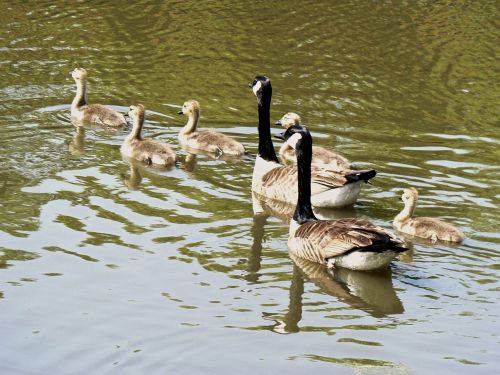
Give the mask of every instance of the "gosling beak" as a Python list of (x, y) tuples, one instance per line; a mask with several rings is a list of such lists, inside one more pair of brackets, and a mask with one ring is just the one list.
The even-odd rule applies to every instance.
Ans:
[(178, 112), (179, 115), (182, 115), (183, 113), (182, 109), (181, 111), (180, 109)]
[(279, 120), (275, 122), (275, 125), (282, 126), (282, 124), (281, 120)]
[(275, 138), (285, 141), (285, 139), (284, 132), (276, 134), (275, 133)]

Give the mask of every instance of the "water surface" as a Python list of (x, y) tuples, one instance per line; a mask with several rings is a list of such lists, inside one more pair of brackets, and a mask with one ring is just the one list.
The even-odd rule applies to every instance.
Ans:
[[(127, 5), (82, 2), (70, 5), (59, 2), (4, 3), (4, 21), (0, 27), (0, 299), (0, 369), (2, 373), (279, 373), (389, 373), (492, 374), (498, 371), (500, 237), (498, 228), (499, 164), (498, 13), (498, 2), (326, 2), (169, 2), (159, 5), (144, 1)], [(360, 167), (379, 170), (373, 184), (364, 186), (358, 202), (353, 208), (322, 212), (325, 217), (361, 217), (387, 228), (401, 207), (400, 188), (414, 185), (422, 194), (417, 214), (442, 217), (462, 229), (468, 238), (458, 247), (407, 238), (411, 250), (383, 273), (364, 273), (327, 269), (289, 256), (286, 245), (288, 220), (279, 214), (253, 216), (250, 188), (256, 145), (256, 101), (248, 85), (256, 74), (266, 74), (273, 80), (272, 120), (278, 120), (286, 111), (297, 111), (312, 131), (315, 144), (339, 151)], [(142, 102), (147, 109), (145, 135), (167, 141), (181, 158), (178, 166), (166, 172), (123, 160), (118, 149), (129, 129), (112, 130), (94, 126), (75, 128), (68, 113), (75, 86), (68, 73), (79, 65), (89, 70), (89, 101), (109, 104), (124, 113), (131, 103)], [(244, 144), (249, 154), (241, 160), (227, 161), (186, 153), (177, 144), (177, 132), (187, 119), (175, 113), (186, 99), (197, 99), (202, 105), (202, 126), (226, 132)]]

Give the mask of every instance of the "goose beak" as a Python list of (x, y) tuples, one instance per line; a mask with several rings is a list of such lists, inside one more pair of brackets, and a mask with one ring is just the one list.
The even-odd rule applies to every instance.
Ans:
[(282, 126), (282, 124), (281, 120), (279, 120), (275, 122), (275, 125)]
[(252, 88), (253, 87), (252, 83), (249, 83), (248, 86), (250, 88)]
[(280, 133), (279, 133), (275, 135), (275, 138), (285, 141), (285, 139), (284, 132)]
[(182, 115), (183, 113), (182, 109), (181, 111), (180, 109), (178, 112), (179, 115)]

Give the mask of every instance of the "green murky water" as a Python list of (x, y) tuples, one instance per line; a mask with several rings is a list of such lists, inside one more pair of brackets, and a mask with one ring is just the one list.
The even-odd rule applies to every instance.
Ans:
[[(14, 374), (125, 373), (309, 373), (495, 373), (498, 369), (500, 237), (498, 223), (500, 142), (497, 2), (270, 2), (167, 2), (159, 6), (145, 1), (134, 4), (42, 2), (4, 2), (0, 38), (0, 372)], [(329, 271), (316, 265), (289, 258), (286, 245), (287, 222), (280, 217), (253, 217), (250, 188), (257, 139), (255, 98), (247, 85), (257, 73), (266, 73), (273, 81), (272, 120), (290, 110), (297, 111), (312, 131), (316, 144), (341, 152), (359, 167), (375, 168), (380, 172), (372, 184), (364, 187), (354, 208), (326, 213), (331, 217), (358, 216), (388, 228), (400, 207), (400, 189), (409, 185), (420, 188), (419, 215), (441, 216), (461, 228), (468, 238), (461, 246), (451, 247), (410, 240), (412, 251), (382, 274)], [(112, 131), (97, 127), (74, 128), (68, 111), (75, 89), (68, 72), (79, 65), (90, 71), (89, 99), (125, 111), (130, 103), (141, 102), (148, 108), (145, 134), (169, 142), (182, 160), (172, 171), (159, 171), (123, 161), (118, 150), (127, 130)], [(203, 126), (225, 131), (243, 143), (250, 154), (240, 161), (229, 162), (185, 154), (177, 144), (176, 135), (186, 118), (177, 115), (178, 105), (191, 98), (201, 101)]]

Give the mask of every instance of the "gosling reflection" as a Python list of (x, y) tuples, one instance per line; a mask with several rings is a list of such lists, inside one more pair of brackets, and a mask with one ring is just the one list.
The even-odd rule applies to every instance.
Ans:
[(197, 154), (191, 153), (187, 153), (184, 159), (181, 163), (181, 164), (183, 168), (186, 172), (191, 173), (195, 171), (197, 163)]
[(129, 171), (129, 175), (122, 174), (121, 177), (123, 182), (129, 190), (133, 191), (138, 190), (141, 184), (143, 177), (148, 174), (161, 174), (165, 172), (171, 171), (174, 167), (173, 165), (165, 166), (147, 166), (140, 161), (123, 156), (122, 159), (129, 164), (130, 169)]
[(85, 141), (85, 128), (82, 126), (75, 126), (75, 133), (68, 147), (70, 153), (75, 156), (80, 156), (84, 153)]

